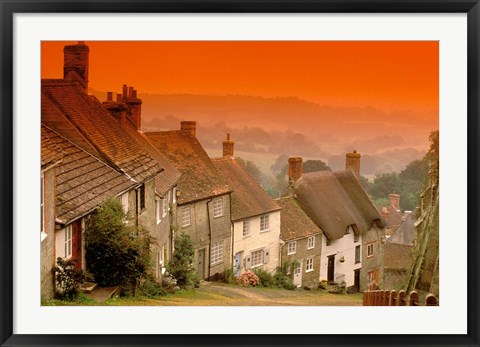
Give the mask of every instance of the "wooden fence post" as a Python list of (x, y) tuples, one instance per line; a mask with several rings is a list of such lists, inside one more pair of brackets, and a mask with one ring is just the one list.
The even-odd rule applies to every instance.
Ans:
[(405, 290), (401, 290), (399, 293), (399, 301), (398, 305), (401, 306), (406, 306), (406, 298), (407, 294), (406, 294)]
[(398, 306), (398, 294), (396, 290), (392, 290), (391, 295), (391, 306)]
[(409, 302), (409, 306), (419, 306), (419, 294), (415, 291), (411, 291), (410, 293)]
[(430, 293), (430, 294), (427, 295), (425, 299), (425, 306), (437, 306), (438, 304), (437, 299), (435, 295)]
[(379, 302), (380, 295), (380, 291), (379, 290), (375, 290), (374, 302), (374, 306), (378, 306)]
[(390, 300), (391, 296), (391, 292), (388, 290), (386, 290), (385, 293), (385, 297), (384, 306), (391, 306)]
[(377, 306), (383, 306), (384, 304), (385, 298), (385, 294), (384, 290), (380, 290), (379, 293), (379, 302), (378, 300)]

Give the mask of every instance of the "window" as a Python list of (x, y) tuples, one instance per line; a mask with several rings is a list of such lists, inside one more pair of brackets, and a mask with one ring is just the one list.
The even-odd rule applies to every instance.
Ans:
[(140, 209), (141, 210), (145, 209), (146, 206), (145, 201), (145, 186), (146, 185), (142, 184), (139, 189)]
[(367, 258), (373, 257), (374, 255), (374, 245), (375, 244), (371, 243), (367, 245)]
[(307, 249), (311, 249), (315, 247), (315, 236), (312, 236), (308, 238), (307, 245)]
[(41, 178), (41, 233), (45, 233), (44, 222), (44, 177), (42, 173)]
[(360, 235), (358, 233), (354, 233), (354, 242), (359, 242)]
[(163, 207), (162, 210), (162, 214), (163, 218), (167, 215), (168, 209), (169, 200), (168, 197), (168, 193), (167, 196), (165, 196), (162, 200), (163, 205), (161, 206)]
[(307, 258), (306, 261), (306, 268), (305, 272), (309, 272), (313, 271), (313, 257), (309, 258)]
[(244, 222), (243, 220), (243, 237), (249, 236), (250, 234), (250, 222), (249, 220), (245, 220)]
[(155, 206), (156, 216), (157, 224), (160, 223), (161, 220), (160, 209), (161, 202), (159, 198), (156, 198), (155, 201)]
[(182, 207), (181, 219), (182, 227), (185, 227), (191, 225), (191, 220), (190, 207), (184, 207), (183, 209)]
[(296, 241), (291, 241), (293, 242), (289, 242), (287, 247), (288, 247), (287, 251), (288, 250), (287, 254), (289, 255), (291, 254), (295, 254), (296, 252)]
[(223, 198), (213, 199), (213, 216), (214, 218), (221, 217), (223, 214)]
[(70, 225), (64, 229), (65, 236), (64, 234), (64, 250), (65, 258), (70, 258), (72, 255), (72, 226)]
[(331, 240), (327, 238), (326, 241), (326, 246), (330, 246), (332, 242)]
[(258, 266), (263, 264), (263, 250), (260, 250), (252, 252), (251, 259), (252, 263), (252, 267)]
[(355, 249), (355, 264), (357, 264), (361, 262), (360, 257), (361, 255), (360, 250), (361, 252), (361, 248), (360, 246), (356, 246)]
[(269, 215), (265, 215), (260, 217), (260, 231), (268, 231), (270, 227), (269, 226)]
[(211, 265), (217, 264), (223, 262), (223, 242), (216, 242), (218, 243), (213, 243), (211, 246)]

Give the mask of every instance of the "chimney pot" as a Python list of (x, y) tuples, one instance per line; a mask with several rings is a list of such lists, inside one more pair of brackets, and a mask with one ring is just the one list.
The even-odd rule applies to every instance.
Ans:
[(123, 95), (121, 94), (117, 94), (117, 102), (119, 103), (123, 102)]
[(107, 92), (107, 101), (113, 101), (113, 93), (111, 92)]
[(389, 203), (394, 206), (397, 210), (400, 209), (400, 204), (399, 206), (400, 199), (400, 195), (398, 194), (394, 191), (394, 192), (388, 195)]
[(125, 83), (123, 86), (123, 91), (122, 89), (123, 95), (124, 96), (122, 97), (127, 98), (128, 87)]
[(181, 131), (184, 131), (190, 133), (188, 134), (194, 137), (196, 136), (196, 121), (181, 121)]
[(224, 142), (223, 140), (223, 156), (226, 157), (233, 157), (234, 155), (234, 141), (231, 141), (230, 139), (230, 135), (231, 134), (227, 133), (227, 138)]
[(290, 157), (288, 160), (289, 166), (289, 170), (288, 172), (290, 184), (294, 183), (301, 177), (303, 173), (303, 169), (302, 164), (303, 166), (303, 161), (302, 157)]
[(133, 92), (134, 88), (133, 87), (129, 87), (128, 90), (128, 96), (129, 98), (133, 98)]
[(137, 98), (137, 90), (134, 89), (132, 93), (132, 98)]

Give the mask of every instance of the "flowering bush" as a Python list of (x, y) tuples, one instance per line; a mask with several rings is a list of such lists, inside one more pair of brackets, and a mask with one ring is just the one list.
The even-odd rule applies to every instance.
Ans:
[(255, 286), (259, 284), (259, 279), (257, 275), (251, 271), (248, 271), (237, 277), (236, 278), (236, 283), (245, 287), (251, 286)]

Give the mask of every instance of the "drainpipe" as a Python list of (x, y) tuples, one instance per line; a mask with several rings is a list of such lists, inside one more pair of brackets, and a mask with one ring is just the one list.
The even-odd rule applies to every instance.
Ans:
[(207, 202), (207, 212), (208, 224), (209, 234), (208, 232), (209, 237), (208, 256), (208, 275), (207, 279), (209, 279), (211, 274), (211, 244), (212, 240), (211, 231), (211, 227), (210, 210), (209, 205), (212, 201), (212, 198), (210, 198)]
[(138, 228), (138, 189), (135, 189), (135, 224)]

